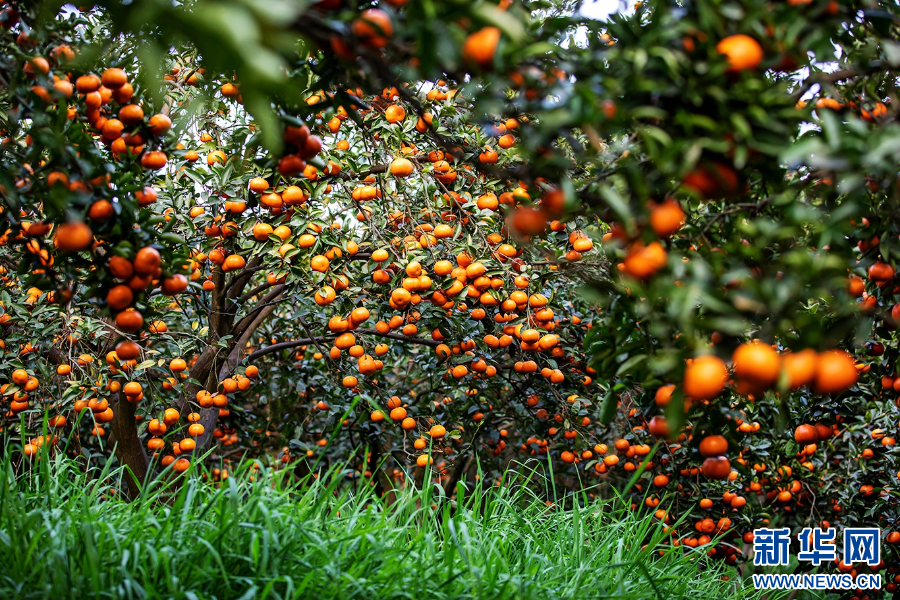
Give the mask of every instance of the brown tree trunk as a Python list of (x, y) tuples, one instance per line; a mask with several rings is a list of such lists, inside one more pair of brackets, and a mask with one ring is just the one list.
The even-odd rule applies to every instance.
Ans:
[(115, 454), (120, 463), (128, 468), (125, 473), (125, 480), (128, 487), (128, 494), (131, 499), (136, 498), (145, 482), (149, 468), (149, 460), (138, 434), (135, 418), (136, 406), (126, 400), (123, 394), (117, 392), (110, 397), (110, 404), (114, 413), (114, 417), (110, 422), (111, 438), (115, 447)]

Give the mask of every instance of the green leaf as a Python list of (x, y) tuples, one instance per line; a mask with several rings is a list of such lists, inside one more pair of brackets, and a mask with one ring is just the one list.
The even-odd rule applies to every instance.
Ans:
[(648, 356), (647, 354), (639, 354), (631, 357), (623, 363), (616, 372), (616, 376), (621, 376), (630, 372), (633, 368), (647, 360)]
[(611, 389), (606, 394), (601, 404), (599, 421), (603, 424), (607, 424), (611, 422), (615, 416), (617, 407), (617, 394)]

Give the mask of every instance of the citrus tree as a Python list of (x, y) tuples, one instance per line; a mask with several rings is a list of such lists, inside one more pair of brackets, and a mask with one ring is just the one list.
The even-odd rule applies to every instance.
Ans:
[[(511, 460), (549, 463), (559, 485), (572, 488), (609, 481), (669, 524), (676, 544), (704, 545), (717, 533), (744, 536), (762, 523), (891, 525), (896, 518), (895, 363), (898, 153), (893, 70), (899, 61), (894, 5), (844, 2), (643, 3), (602, 23), (582, 20), (579, 3), (345, 3), (145, 2), (58, 11), (55, 4), (6, 3), (3, 20), (4, 198), (4, 410), (26, 456), (58, 443), (88, 453), (111, 447), (134, 474), (133, 494), (149, 472), (168, 467), (179, 473), (215, 447), (213, 462), (236, 453), (313, 469), (320, 460), (347, 463), (350, 476), (383, 488), (432, 471), (449, 492), (476, 474), (498, 481)], [(732, 545), (709, 548), (710, 556), (738, 561)]]

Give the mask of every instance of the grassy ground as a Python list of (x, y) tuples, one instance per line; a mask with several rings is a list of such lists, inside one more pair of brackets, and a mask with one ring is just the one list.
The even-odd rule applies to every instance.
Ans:
[(347, 490), (340, 477), (324, 477), (301, 486), (273, 485), (273, 476), (261, 471), (251, 483), (248, 464), (219, 487), (195, 479), (145, 495), (133, 503), (108, 498), (111, 484), (121, 489), (116, 472), (92, 472), (88, 477), (69, 459), (44, 457), (28, 474), (16, 478), (9, 462), (0, 462), (0, 598), (169, 598), (184, 599), (316, 598), (403, 598), (436, 600), (446, 598), (688, 598), (698, 599), (755, 598), (758, 594), (736, 582), (735, 573), (720, 569), (700, 570), (698, 557), (679, 547), (659, 557), (657, 551), (640, 547), (649, 538), (653, 544), (667, 539), (653, 520), (641, 519), (610, 501), (568, 510), (548, 506), (521, 487), (472, 492), (452, 512), (449, 500), (430, 494), (438, 488), (402, 492), (389, 508), (371, 493)]

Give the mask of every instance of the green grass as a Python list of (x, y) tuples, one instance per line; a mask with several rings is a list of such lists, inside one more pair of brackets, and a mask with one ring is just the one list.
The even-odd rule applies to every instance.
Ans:
[[(121, 489), (118, 471), (83, 473), (72, 459), (44, 456), (29, 472), (16, 477), (8, 460), (0, 462), (0, 598), (173, 598), (177, 599), (292, 598), (402, 598), (435, 600), (447, 598), (580, 598), (755, 598), (759, 595), (717, 562), (704, 571), (700, 555), (683, 548), (669, 548), (657, 522), (620, 507), (619, 501), (588, 502), (585, 509), (548, 506), (520, 485), (470, 493), (456, 506), (433, 488), (401, 491), (390, 506), (362, 487), (352, 490), (338, 474), (325, 474), (320, 479), (286, 486), (281, 475), (260, 470), (252, 483), (248, 464), (219, 487), (191, 477), (184, 483), (160, 483), (133, 503), (110, 498), (110, 484)], [(659, 558), (658, 549), (669, 549)]]

